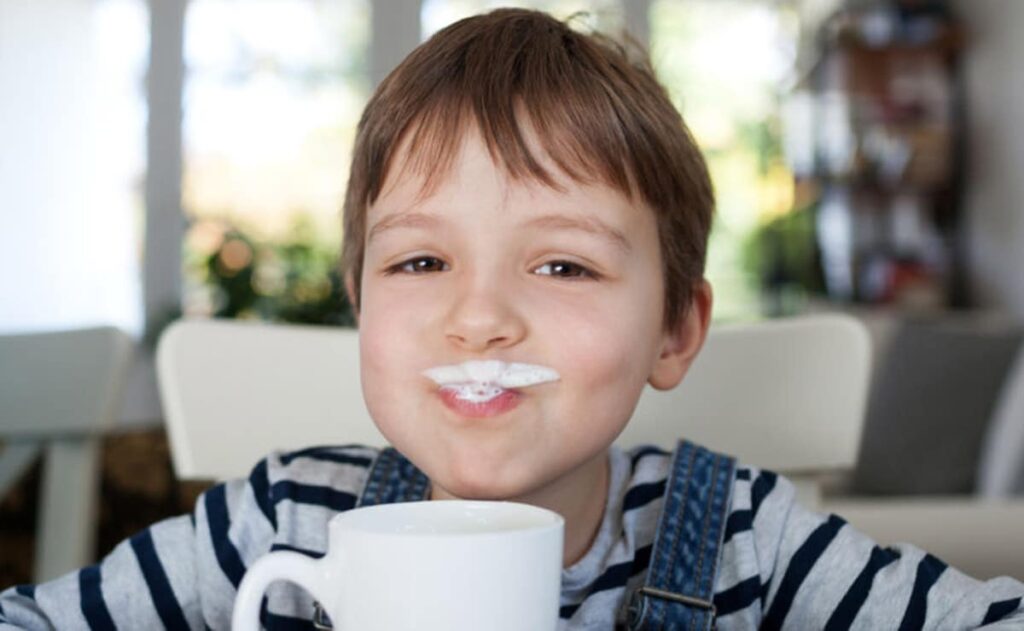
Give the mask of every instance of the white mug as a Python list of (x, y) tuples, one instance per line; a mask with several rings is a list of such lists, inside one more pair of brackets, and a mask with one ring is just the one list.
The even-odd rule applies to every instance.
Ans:
[(328, 524), (328, 552), (319, 560), (289, 551), (274, 551), (260, 558), (244, 575), (234, 607), (232, 622), (233, 631), (258, 631), (261, 600), (268, 586), (276, 580), (287, 580), (307, 589), (325, 610), (337, 631), (554, 631), (558, 624), (564, 521), (557, 513), (533, 506), (508, 502), (445, 500), (380, 505), (350, 510), (333, 518)]

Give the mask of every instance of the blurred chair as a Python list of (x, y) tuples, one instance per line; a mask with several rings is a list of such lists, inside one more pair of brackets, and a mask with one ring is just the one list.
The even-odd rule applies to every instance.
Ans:
[(267, 324), (225, 320), (186, 320), (173, 323), (161, 336), (157, 350), (157, 375), (176, 475), (183, 479), (225, 479), (247, 475), (254, 463), (274, 449), (290, 450), (314, 445), (355, 443), (379, 446), (387, 444), (372, 421), (364, 403), (360, 383), (358, 333), (353, 329), (318, 326)]
[(1024, 496), (1024, 344), (1020, 344), (1013, 364), (1003, 381), (1000, 393), (996, 401), (994, 413), (988, 426), (979, 460), (978, 493), (987, 498), (1004, 498), (1014, 496)]
[(41, 453), (44, 457), (35, 557), (34, 581), (48, 580), (93, 561), (97, 518), (101, 434), (113, 427), (134, 343), (126, 334), (111, 326), (78, 330), (0, 336), (0, 440), (4, 444), (0, 457), (0, 498), (4, 495)]
[[(816, 475), (826, 471), (852, 468), (856, 459), (868, 383), (870, 354), (867, 335), (855, 319), (837, 315), (713, 327), (705, 346), (680, 388), (660, 393), (646, 386), (634, 418), (618, 441), (622, 445), (655, 444), (671, 449), (682, 435), (738, 457), (741, 461), (786, 472), (798, 482), (807, 502), (817, 503)], [(179, 477), (221, 479), (245, 475), (253, 464), (271, 450), (337, 443), (385, 444), (365, 408), (360, 385), (358, 332), (351, 329), (203, 320), (177, 322), (165, 332), (158, 345), (158, 377), (167, 420), (175, 469)]]
[(626, 445), (651, 443), (670, 447), (680, 435), (736, 457), (741, 462), (785, 473), (795, 484), (802, 502), (813, 509), (819, 505), (822, 481), (853, 468), (857, 459), (870, 375), (871, 351), (866, 328), (853, 318), (839, 315), (821, 315), (712, 327), (704, 348), (679, 387), (665, 393), (646, 387), (633, 418), (617, 442)]
[(843, 516), (856, 527), (885, 544), (908, 541), (935, 554), (948, 563), (980, 579), (1004, 575), (1024, 578), (1024, 477), (1024, 349), (1020, 324), (1000, 313), (974, 312), (913, 316), (875, 311), (859, 315), (871, 332), (876, 359), (858, 464), (841, 495), (826, 496), (821, 509)]
[(1011, 321), (982, 313), (960, 313), (926, 317), (890, 316), (893, 324), (887, 342), (874, 345), (880, 354), (868, 401), (858, 463), (851, 477), (849, 493), (857, 495), (968, 495), (977, 491), (979, 466), (988, 458), (983, 454), (983, 441), (996, 411), (996, 404), (1007, 383), (1007, 375), (1021, 347), (1022, 329)]

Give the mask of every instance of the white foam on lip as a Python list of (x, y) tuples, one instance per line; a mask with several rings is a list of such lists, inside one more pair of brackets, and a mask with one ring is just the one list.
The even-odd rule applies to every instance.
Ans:
[(499, 360), (470, 360), (459, 364), (440, 366), (423, 371), (423, 374), (443, 388), (455, 390), (459, 399), (477, 403), (487, 401), (499, 395), (507, 389), (524, 387), (559, 380), (560, 376), (555, 370), (547, 367), (523, 363), (510, 363)]
[(442, 386), (442, 389), (455, 391), (458, 399), (474, 403), (480, 403), (488, 401), (498, 396), (507, 390), (503, 388), (492, 384), (474, 384), (463, 384)]

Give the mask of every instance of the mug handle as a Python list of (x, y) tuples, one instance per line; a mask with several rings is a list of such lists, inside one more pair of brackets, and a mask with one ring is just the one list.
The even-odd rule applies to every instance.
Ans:
[(296, 584), (310, 592), (319, 602), (325, 602), (320, 588), (326, 578), (323, 574), (318, 561), (292, 551), (276, 551), (267, 554), (257, 560), (245, 573), (239, 587), (232, 614), (232, 631), (261, 631), (259, 615), (263, 596), (269, 585), (278, 580), (285, 580)]

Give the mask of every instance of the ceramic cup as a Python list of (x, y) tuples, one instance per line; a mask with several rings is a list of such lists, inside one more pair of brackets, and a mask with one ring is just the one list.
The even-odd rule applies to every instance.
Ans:
[(232, 626), (233, 631), (259, 631), (259, 606), (267, 587), (276, 580), (290, 581), (308, 590), (324, 609), (337, 631), (482, 631), (555, 631), (558, 619), (564, 524), (562, 517), (551, 511), (518, 503), (450, 500), (389, 504), (350, 510), (333, 518), (328, 525), (328, 553), (319, 560), (289, 551), (272, 552), (259, 559), (245, 574), (234, 606)]

